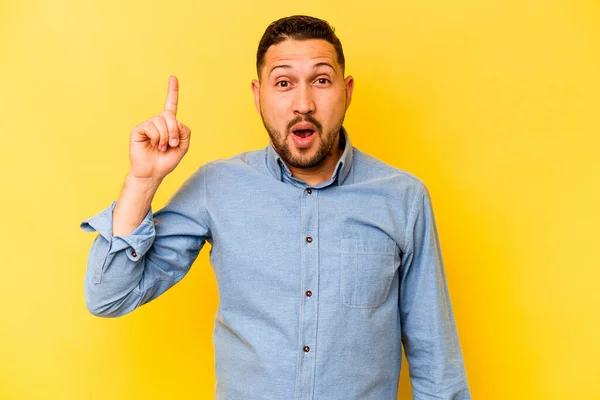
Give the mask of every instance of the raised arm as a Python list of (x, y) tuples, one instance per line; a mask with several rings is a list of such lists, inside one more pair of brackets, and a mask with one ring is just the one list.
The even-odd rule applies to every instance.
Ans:
[(184, 277), (210, 234), (209, 220), (205, 210), (206, 168), (202, 167), (180, 188), (163, 209), (153, 214), (151, 207), (151, 202), (163, 178), (176, 167), (189, 148), (190, 129), (176, 119), (179, 89), (177, 79), (171, 76), (164, 111), (132, 129), (130, 136), (130, 156), (131, 168), (117, 202), (95, 216), (81, 223), (83, 230), (99, 232), (90, 250), (84, 284), (86, 304), (92, 314), (105, 317), (116, 317), (127, 313), (157, 297)]

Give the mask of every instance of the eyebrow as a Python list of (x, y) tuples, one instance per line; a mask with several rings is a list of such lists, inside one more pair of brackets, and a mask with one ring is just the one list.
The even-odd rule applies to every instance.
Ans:
[[(326, 62), (321, 62), (314, 65), (313, 64), (313, 69), (317, 69), (318, 67), (325, 66), (329, 67), (333, 70), (335, 71), (334, 67), (330, 64)], [(276, 65), (278, 66), (274, 66), (269, 73), (269, 75), (272, 74), (273, 71), (278, 68), (290, 69), (293, 67), (289, 65)]]

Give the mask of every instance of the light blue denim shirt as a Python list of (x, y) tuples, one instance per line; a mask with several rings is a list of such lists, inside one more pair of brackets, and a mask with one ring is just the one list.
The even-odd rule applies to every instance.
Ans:
[(86, 305), (94, 316), (119, 317), (158, 297), (184, 277), (206, 242), (211, 243), (210, 260), (217, 280), (219, 297), (213, 336), (215, 350), (216, 400), (396, 400), (403, 346), (408, 360), (414, 400), (463, 400), (471, 398), (448, 291), (429, 192), (419, 178), (382, 162), (352, 147), (346, 130), (341, 128), (343, 153), (330, 180), (311, 187), (292, 175), (270, 144), (264, 149), (205, 164), (194, 173), (161, 210), (153, 213), (151, 208), (142, 223), (128, 236), (112, 236), (112, 212), (115, 204), (81, 224), (83, 230), (99, 232), (91, 248), (84, 283)]

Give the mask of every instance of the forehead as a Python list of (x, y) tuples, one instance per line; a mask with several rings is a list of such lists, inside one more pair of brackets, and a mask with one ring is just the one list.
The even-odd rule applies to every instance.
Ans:
[(320, 39), (297, 40), (293, 39), (287, 39), (279, 43), (270, 47), (265, 54), (264, 64), (267, 74), (275, 66), (281, 64), (293, 65), (306, 62), (312, 64), (319, 62), (327, 62), (336, 68), (340, 67), (337, 61), (337, 54), (332, 44), (324, 40)]

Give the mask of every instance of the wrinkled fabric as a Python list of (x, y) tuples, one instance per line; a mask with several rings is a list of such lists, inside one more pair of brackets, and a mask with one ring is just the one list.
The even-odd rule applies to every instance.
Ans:
[(112, 236), (112, 214), (115, 203), (80, 225), (84, 230), (98, 233), (91, 248), (84, 280), (85, 301), (90, 312), (104, 318), (124, 315), (160, 296), (184, 277), (206, 242), (211, 243), (210, 260), (217, 280), (219, 299), (213, 334), (216, 380), (215, 399), (238, 400), (321, 400), (396, 400), (402, 356), (402, 344), (406, 353), (414, 399), (459, 400), (471, 399), (447, 285), (430, 195), (422, 180), (409, 173), (388, 165), (352, 147), (347, 131), (342, 127), (340, 145), (345, 150), (330, 179), (313, 187), (294, 177), (272, 146), (201, 165), (159, 212), (150, 209), (141, 224), (128, 236)]

